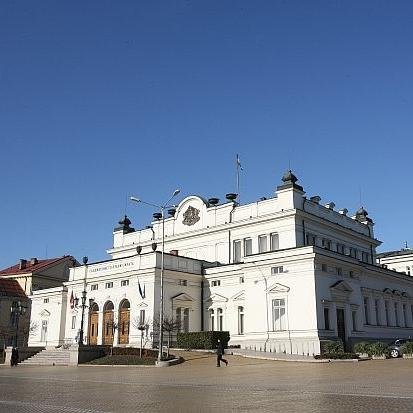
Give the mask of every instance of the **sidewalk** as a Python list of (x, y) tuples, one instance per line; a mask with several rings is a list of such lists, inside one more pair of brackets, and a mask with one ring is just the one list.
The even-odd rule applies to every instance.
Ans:
[(300, 355), (294, 354), (289, 354), (268, 352), (243, 349), (226, 349), (226, 354), (231, 354), (249, 358), (253, 358), (266, 360), (283, 361), (306, 362), (314, 362), (318, 363), (323, 362), (329, 362), (329, 360), (318, 360), (311, 356)]

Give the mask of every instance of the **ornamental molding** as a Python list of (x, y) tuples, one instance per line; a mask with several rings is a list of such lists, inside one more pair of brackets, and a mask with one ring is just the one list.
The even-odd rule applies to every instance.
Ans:
[(196, 208), (195, 208), (190, 205), (187, 209), (183, 214), (184, 218), (182, 222), (184, 225), (191, 226), (198, 222), (200, 219), (200, 215), (199, 217), (200, 210)]

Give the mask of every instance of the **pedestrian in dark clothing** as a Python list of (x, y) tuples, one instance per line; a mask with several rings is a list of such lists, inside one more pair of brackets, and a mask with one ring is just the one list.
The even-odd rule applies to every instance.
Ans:
[(12, 348), (11, 361), (11, 366), (17, 366), (19, 357), (18, 353), (18, 349), (15, 347)]
[(223, 356), (225, 353), (224, 346), (222, 342), (218, 339), (218, 344), (216, 352), (217, 356), (217, 367), (220, 367), (220, 363), (221, 361), (225, 363), (227, 367), (228, 364), (228, 362), (227, 360), (223, 358)]

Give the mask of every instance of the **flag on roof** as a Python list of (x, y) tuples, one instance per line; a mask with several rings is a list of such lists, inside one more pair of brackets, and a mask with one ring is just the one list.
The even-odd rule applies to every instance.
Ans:
[(145, 285), (143, 285), (143, 290), (139, 281), (139, 278), (138, 280), (138, 285), (139, 293), (142, 299), (146, 298), (145, 297)]
[(73, 290), (72, 290), (70, 298), (70, 304), (72, 310), (74, 307), (75, 301), (73, 293)]

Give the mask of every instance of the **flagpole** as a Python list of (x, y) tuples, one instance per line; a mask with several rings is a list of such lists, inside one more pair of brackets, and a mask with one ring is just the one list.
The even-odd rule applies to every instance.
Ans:
[(238, 153), (236, 156), (236, 163), (237, 175), (236, 173), (237, 181), (237, 188), (238, 202), (240, 205), (240, 163)]

